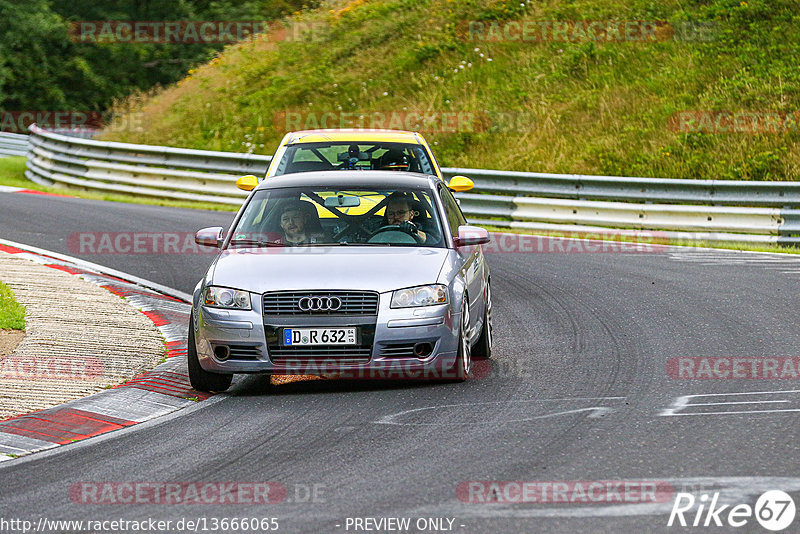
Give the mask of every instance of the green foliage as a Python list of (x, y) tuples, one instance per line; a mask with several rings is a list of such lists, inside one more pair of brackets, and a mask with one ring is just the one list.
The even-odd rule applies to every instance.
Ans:
[[(190, 72), (181, 82), (142, 102), (131, 100), (131, 107), (143, 113), (146, 129), (109, 131), (108, 139), (220, 150), (272, 153), (286, 129), (279, 122), (281, 112), (298, 111), (319, 115), (329, 112), (415, 111), (425, 113), (466, 112), (491, 119), (483, 130), (456, 133), (424, 132), (443, 165), (567, 173), (592, 173), (637, 176), (761, 180), (797, 180), (800, 175), (800, 132), (761, 133), (687, 132), (671, 128), (675, 115), (684, 110), (793, 113), (800, 109), (800, 70), (795, 66), (800, 53), (800, 13), (794, 0), (547, 0), (539, 2), (495, 0), (337, 0), (316, 10), (306, 9), (293, 20), (323, 28), (307, 39), (228, 46), (219, 58)], [(522, 19), (549, 21), (650, 21), (675, 28), (655, 41), (598, 42), (487, 40), (469, 33), (469, 23), (498, 24)]]
[(72, 104), (70, 94), (65, 94), (66, 76), (61, 67), (69, 58), (63, 47), (67, 37), (66, 29), (58, 16), (49, 11), (46, 0), (31, 0), (25, 3), (13, 0), (0, 0), (0, 19), (4, 22), (0, 30), (0, 107), (8, 109), (52, 109), (67, 109)]
[(222, 49), (221, 45), (205, 44), (81, 43), (72, 41), (68, 32), (71, 22), (86, 21), (157, 21), (220, 20), (268, 21), (300, 9), (306, 2), (299, 0), (103, 0), (73, 0), (62, 2), (51, 2), (47, 0), (0, 0), (0, 20), (4, 21), (0, 33), (0, 110), (14, 111), (37, 110), (60, 111), (105, 111), (117, 100), (127, 96), (133, 91), (142, 91), (176, 82), (191, 68), (207, 61)]
[(25, 308), (14, 300), (14, 295), (10, 288), (2, 282), (0, 282), (0, 330), (8, 329), (17, 330), (24, 330), (25, 326)]

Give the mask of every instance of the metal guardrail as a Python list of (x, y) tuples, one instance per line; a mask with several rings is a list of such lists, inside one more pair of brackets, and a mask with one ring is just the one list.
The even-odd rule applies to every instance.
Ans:
[[(691, 239), (721, 242), (744, 241), (764, 243), (800, 244), (800, 201), (800, 182), (767, 182), (659, 179), (552, 174), (475, 169), (443, 168), (445, 176), (466, 175), (475, 181), (474, 193), (457, 194), (464, 213), (475, 223), (540, 231), (569, 232), (607, 232), (611, 229), (654, 230), (671, 239)], [(98, 141), (62, 135), (32, 126), (26, 176), (38, 183), (147, 196), (238, 205), (247, 194), (234, 186), (235, 179), (244, 174), (264, 175), (271, 160), (270, 156)]]
[(469, 176), (481, 192), (580, 200), (611, 200), (633, 202), (694, 204), (772, 207), (800, 206), (800, 182), (774, 182), (754, 181), (670, 179), (556, 174), (459, 168), (442, 169), (449, 176), (461, 174)]
[(24, 135), (5, 132), (0, 132), (0, 155), (15, 156), (23, 156), (27, 154), (29, 147), (28, 135)]
[(588, 234), (611, 233), (623, 238), (626, 233), (644, 231), (671, 240), (698, 240), (714, 242), (737, 242), (799, 244), (800, 238), (791, 234), (800, 234), (800, 211), (775, 208), (685, 205), (681, 204), (641, 204), (625, 202), (592, 201), (531, 197), (516, 197), (468, 193), (458, 194), (462, 209), (473, 223), (545, 232)]
[(202, 201), (236, 205), (240, 204), (247, 193), (236, 188), (233, 182), (243, 174), (264, 174), (271, 158), (267, 156), (99, 141), (68, 136), (46, 131), (33, 125), (31, 129), (30, 142), (31, 148), (28, 159), (26, 177), (40, 184), (55, 184), (85, 189), (184, 200)]

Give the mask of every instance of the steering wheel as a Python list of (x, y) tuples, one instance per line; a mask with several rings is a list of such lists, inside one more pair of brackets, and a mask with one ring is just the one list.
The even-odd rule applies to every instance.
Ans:
[(386, 225), (381, 227), (374, 231), (370, 237), (370, 242), (372, 238), (381, 233), (394, 231), (397, 232), (401, 232), (410, 236), (415, 240), (417, 244), (421, 244), (424, 242), (417, 232), (416, 234), (404, 229), (402, 225)]
[(345, 220), (346, 226), (341, 230), (334, 235), (333, 238), (334, 241), (338, 241), (344, 236), (349, 233), (352, 234), (356, 233), (360, 231), (367, 235), (371, 237), (372, 233), (368, 229), (364, 227), (363, 223), (363, 219), (360, 215), (359, 217), (352, 220)]

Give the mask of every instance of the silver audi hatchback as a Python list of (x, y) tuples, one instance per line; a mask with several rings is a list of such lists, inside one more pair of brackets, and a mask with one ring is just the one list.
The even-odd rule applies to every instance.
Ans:
[(490, 273), (480, 245), (490, 241), (486, 229), (468, 225), (452, 192), (471, 189), (470, 180), (456, 176), (448, 185), (437, 177), (397, 171), (344, 170), (302, 173), (271, 177), (254, 187), (227, 233), (220, 227), (201, 229), (196, 236), (197, 243), (222, 249), (195, 290), (188, 339), (188, 366), (192, 387), (205, 392), (227, 390), (235, 373), (257, 373), (352, 378), (465, 380), (469, 375), (473, 357), (490, 358), (492, 343)]

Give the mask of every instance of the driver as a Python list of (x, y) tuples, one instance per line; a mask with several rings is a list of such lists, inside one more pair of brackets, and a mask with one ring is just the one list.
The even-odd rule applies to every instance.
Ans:
[(406, 194), (399, 192), (395, 192), (388, 196), (385, 211), (386, 225), (398, 225), (402, 231), (414, 235), (418, 235), (422, 243), (427, 242), (427, 237), (426, 233), (419, 229), (417, 225), (411, 219), (419, 215), (419, 212), (412, 209), (413, 202)]
[(378, 158), (378, 162), (377, 169), (382, 170), (405, 171), (409, 171), (411, 167), (409, 158), (402, 150), (396, 149), (390, 149)]

